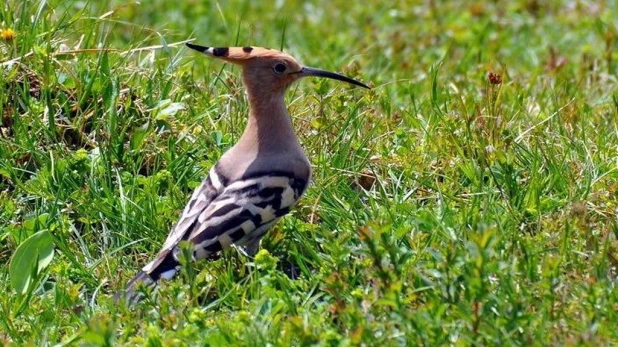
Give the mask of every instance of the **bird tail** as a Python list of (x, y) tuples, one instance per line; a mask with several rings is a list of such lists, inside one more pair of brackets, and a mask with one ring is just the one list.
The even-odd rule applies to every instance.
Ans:
[(119, 292), (114, 296), (114, 302), (117, 304), (122, 301), (126, 301), (131, 307), (143, 299), (143, 294), (137, 291), (138, 287), (141, 286), (153, 287), (156, 286), (156, 282), (144, 271), (139, 271), (134, 277), (133, 279), (128, 282), (126, 289)]
[(122, 300), (124, 300), (131, 306), (135, 305), (143, 299), (143, 294), (137, 290), (140, 286), (155, 287), (159, 279), (163, 279), (167, 280), (173, 278), (177, 273), (179, 269), (179, 263), (171, 253), (167, 253), (160, 257), (144, 268), (144, 269), (148, 268), (148, 272), (143, 270), (138, 272), (133, 279), (129, 281), (125, 290), (117, 293), (114, 297), (114, 302), (118, 303)]

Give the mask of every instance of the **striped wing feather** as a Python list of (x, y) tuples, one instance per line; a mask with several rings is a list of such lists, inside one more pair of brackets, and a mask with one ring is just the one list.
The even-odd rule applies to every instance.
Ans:
[(199, 260), (232, 244), (245, 245), (253, 240), (261, 238), (267, 230), (266, 226), (271, 226), (282, 216), (288, 213), (291, 207), (296, 203), (302, 191), (295, 190), (294, 178), (286, 176), (262, 176), (235, 182), (226, 187), (222, 193), (199, 215), (197, 224), (188, 239), (195, 244), (195, 257)]
[[(218, 196), (218, 189), (214, 186), (212, 178), (216, 175), (212, 169), (211, 172), (198, 188), (195, 189), (178, 222), (172, 230), (163, 245), (161, 250), (154, 260), (143, 267), (142, 271), (150, 274), (158, 268), (179, 243), (186, 238), (197, 221), (200, 212), (209, 206), (212, 201)], [(215, 179), (215, 184), (219, 181)]]
[(158, 255), (139, 272), (128, 284), (126, 292), (115, 295), (116, 302), (123, 296), (133, 304), (142, 298), (135, 288), (141, 283), (148, 286), (155, 285), (160, 278), (169, 279), (177, 273), (179, 267), (178, 256), (180, 240), (188, 240), (194, 244), (194, 259), (205, 258), (233, 244), (246, 247), (248, 253), (252, 254), (256, 251), (260, 239), (279, 218), (288, 213), (290, 209), (298, 200), (304, 191), (308, 183), (306, 179), (296, 177), (291, 173), (278, 171), (253, 174), (232, 182), (219, 175), (215, 166), (201, 185), (195, 190), (180, 219), (169, 235)]
[(223, 185), (221, 179), (214, 168), (205, 181), (194, 192), (179, 221), (168, 237), (156, 259), (141, 269), (156, 281), (160, 277), (168, 278), (174, 275), (176, 271), (172, 266), (177, 267), (178, 245), (181, 240), (188, 240), (194, 244), (194, 259), (205, 258), (233, 244), (242, 246), (252, 244), (260, 239), (281, 216), (286, 215), (302, 194), (306, 186), (306, 181), (296, 178), (292, 174), (278, 172), (255, 175)]

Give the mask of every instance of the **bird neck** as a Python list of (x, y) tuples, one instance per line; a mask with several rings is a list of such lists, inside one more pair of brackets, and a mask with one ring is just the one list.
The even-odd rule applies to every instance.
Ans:
[(259, 153), (271, 153), (291, 150), (299, 148), (298, 140), (294, 131), (291, 119), (284, 101), (284, 91), (272, 94), (270, 93), (266, 94), (259, 91), (255, 92), (248, 91), (248, 99), (250, 109), (248, 123), (240, 140), (254, 147), (257, 142), (257, 149)]

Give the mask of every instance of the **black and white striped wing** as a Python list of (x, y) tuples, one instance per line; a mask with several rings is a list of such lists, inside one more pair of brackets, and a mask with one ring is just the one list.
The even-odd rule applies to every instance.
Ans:
[(233, 244), (243, 246), (258, 241), (278, 219), (289, 212), (291, 207), (297, 202), (307, 186), (307, 181), (288, 173), (269, 173), (254, 175), (232, 182), (224, 188), (223, 192), (214, 199), (203, 211), (198, 217), (195, 227), (187, 239), (195, 244), (194, 255), (196, 259), (204, 258)]
[(149, 286), (153, 285), (161, 278), (169, 279), (175, 275), (178, 269), (177, 251), (176, 250), (180, 241), (186, 240), (195, 228), (199, 216), (223, 190), (223, 186), (214, 166), (207, 177), (198, 188), (195, 189), (178, 222), (174, 227), (168, 236), (161, 250), (154, 259), (142, 268), (127, 285), (127, 289), (123, 292), (116, 293), (115, 301), (119, 301), (121, 297), (126, 297), (129, 301), (134, 303), (142, 297), (136, 292), (136, 288), (140, 283)]
[(233, 244), (241, 246), (258, 241), (279, 218), (288, 213), (290, 209), (298, 200), (307, 186), (306, 180), (299, 179), (288, 173), (273, 173), (251, 176), (232, 182), (226, 182), (225, 178), (219, 176), (214, 167), (204, 182), (194, 192), (179, 221), (168, 237), (159, 253), (154, 260), (143, 267), (142, 271), (155, 282), (160, 278), (170, 278), (176, 274), (178, 265), (178, 245), (183, 239), (195, 243), (194, 259), (203, 259)]
[(164, 262), (175, 262), (175, 259), (169, 259), (173, 254), (174, 250), (182, 240), (186, 240), (191, 233), (195, 228), (199, 215), (204, 211), (219, 194), (223, 190), (223, 186), (214, 167), (213, 167), (206, 178), (199, 187), (195, 189), (178, 222), (171, 231), (155, 259), (142, 268), (142, 271), (152, 277), (155, 281), (160, 277), (161, 273), (167, 271), (172, 264), (165, 266)]
[(160, 278), (167, 279), (171, 278), (177, 273), (179, 266), (178, 257), (180, 240), (188, 240), (194, 244), (194, 259), (205, 258), (233, 244), (253, 249), (258, 243), (260, 239), (278, 219), (289, 212), (291, 207), (297, 202), (307, 186), (307, 180), (286, 172), (273, 172), (248, 176), (236, 181), (231, 182), (219, 175), (215, 166), (201, 185), (195, 190), (180, 219), (166, 240), (162, 248), (153, 261), (147, 264), (128, 284), (125, 294), (130, 301), (139, 300), (139, 296), (135, 291), (137, 284), (154, 285)]

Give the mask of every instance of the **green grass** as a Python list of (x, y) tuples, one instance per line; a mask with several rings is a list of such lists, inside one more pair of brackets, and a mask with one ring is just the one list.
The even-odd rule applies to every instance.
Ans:
[[(439, 345), (618, 344), (618, 124), (618, 2), (513, 0), (508, 2), (404, 1), (387, 6), (379, 0), (284, 2), (223, 1), (29, 1), (8, 0), (0, 9), (0, 292), (0, 344), (86, 344), (313, 345)], [(368, 91), (325, 80), (303, 80), (286, 95), (295, 126), (314, 168), (312, 185), (298, 207), (269, 233), (257, 258), (251, 260), (231, 250), (218, 260), (183, 267), (182, 274), (134, 309), (113, 304), (112, 297), (159, 248), (193, 190), (216, 160), (241, 135), (248, 108), (238, 69), (187, 50), (181, 43), (190, 38), (209, 46), (250, 45), (283, 48), (305, 64), (347, 74), (375, 87)]]

